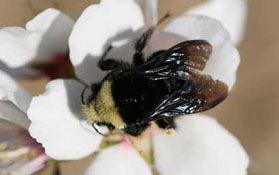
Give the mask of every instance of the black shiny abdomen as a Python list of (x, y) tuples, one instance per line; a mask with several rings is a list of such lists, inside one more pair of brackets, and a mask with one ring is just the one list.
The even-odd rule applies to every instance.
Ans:
[(147, 114), (154, 110), (161, 102), (166, 95), (170, 94), (183, 85), (183, 81), (173, 79), (168, 81), (164, 80), (153, 81), (143, 76), (139, 73), (135, 72), (130, 72), (129, 74), (119, 77), (113, 81), (112, 86), (112, 94), (117, 108), (125, 123), (129, 125), (133, 125), (145, 118)]

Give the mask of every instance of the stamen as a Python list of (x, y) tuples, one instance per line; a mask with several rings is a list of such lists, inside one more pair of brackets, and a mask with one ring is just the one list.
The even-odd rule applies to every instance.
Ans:
[(8, 151), (0, 152), (0, 159), (13, 159), (22, 155), (27, 154), (30, 150), (31, 149), (27, 147), (24, 147), (20, 148), (16, 150)]
[(19, 174), (24, 175), (32, 174), (36, 172), (41, 169), (49, 158), (49, 157), (45, 155), (42, 155), (30, 161), (19, 169)]

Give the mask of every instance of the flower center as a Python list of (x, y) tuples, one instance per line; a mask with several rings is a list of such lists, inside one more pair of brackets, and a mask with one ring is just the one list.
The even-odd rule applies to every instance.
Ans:
[(48, 77), (52, 80), (52, 79), (65, 78), (69, 78), (73, 77), (74, 73), (74, 69), (70, 61), (69, 54), (69, 52), (65, 52), (67, 53), (59, 53), (55, 55), (51, 58), (46, 60), (42, 60), (30, 63), (30, 67), (33, 69), (37, 71), (41, 74)]

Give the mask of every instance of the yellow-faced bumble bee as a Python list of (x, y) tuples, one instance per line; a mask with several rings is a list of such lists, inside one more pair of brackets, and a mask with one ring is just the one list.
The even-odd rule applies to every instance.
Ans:
[(82, 111), (95, 128), (94, 124), (107, 126), (109, 130), (118, 129), (122, 130), (128, 134), (135, 136), (140, 135), (148, 126), (151, 121), (155, 121), (158, 126), (164, 129), (175, 128), (174, 118), (182, 115), (195, 113), (207, 110), (218, 104), (226, 98), (228, 91), (227, 85), (220, 81), (214, 80), (209, 76), (200, 74), (204, 67), (212, 51), (212, 47), (206, 40), (193, 40), (182, 42), (174, 46), (167, 50), (161, 50), (154, 53), (145, 60), (143, 50), (154, 29), (154, 27), (146, 31), (135, 44), (135, 52), (132, 64), (125, 62), (112, 59), (104, 59), (111, 48), (110, 46), (98, 62), (98, 66), (104, 71), (109, 71), (102, 81), (91, 85), (92, 94), (84, 101), (82, 92), (82, 100), (83, 102)]

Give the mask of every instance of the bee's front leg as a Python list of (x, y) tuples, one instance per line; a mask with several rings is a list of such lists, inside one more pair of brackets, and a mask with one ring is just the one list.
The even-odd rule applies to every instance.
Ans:
[(174, 118), (167, 118), (169, 119), (165, 119), (157, 120), (156, 123), (157, 124), (159, 128), (164, 129), (175, 129), (175, 125)]

